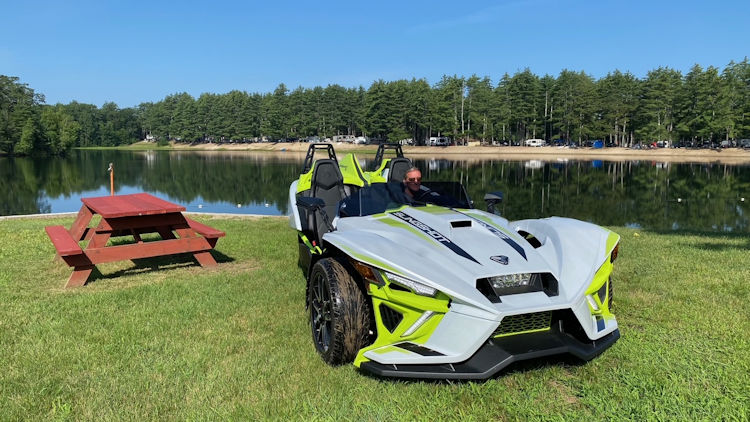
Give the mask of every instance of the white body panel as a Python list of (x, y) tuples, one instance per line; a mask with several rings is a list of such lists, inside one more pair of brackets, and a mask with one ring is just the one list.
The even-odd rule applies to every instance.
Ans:
[[(510, 222), (500, 217), (477, 210), (471, 210), (430, 212), (421, 207), (406, 207), (402, 212), (420, 221), (449, 240), (473, 258), (469, 259), (421, 233), (409, 229), (407, 223), (400, 227), (392, 225), (403, 221), (390, 214), (337, 219), (337, 231), (324, 234), (323, 240), (344, 251), (356, 251), (356, 259), (376, 266), (385, 263), (400, 274), (442, 291), (453, 299), (450, 309), (424, 346), (443, 354), (443, 356), (425, 356), (407, 351), (370, 350), (364, 356), (381, 364), (438, 363), (452, 363), (464, 361), (473, 355), (499, 325), (505, 316), (562, 309), (572, 309), (588, 337), (593, 341), (618, 329), (615, 318), (607, 320), (604, 329), (599, 330), (589, 310), (584, 294), (597, 270), (609, 256), (606, 243), (609, 231), (592, 224), (565, 218), (553, 217), (545, 219)], [(476, 289), (476, 279), (520, 272), (552, 273), (558, 281), (559, 295), (548, 297), (543, 291), (502, 296), (502, 303), (492, 303)], [(533, 232), (543, 245), (535, 249), (517, 233), (517, 229)], [(478, 222), (480, 218), (488, 219), (510, 238), (510, 242), (496, 235)], [(499, 264), (489, 258), (498, 255), (508, 256), (508, 265)], [(471, 221), (471, 227), (453, 228), (450, 222)], [(523, 251), (524, 256), (511, 243), (518, 245)], [(387, 225), (382, 219), (391, 219)]]

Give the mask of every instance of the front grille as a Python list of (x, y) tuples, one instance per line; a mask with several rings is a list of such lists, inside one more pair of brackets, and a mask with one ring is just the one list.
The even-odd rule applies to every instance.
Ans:
[(551, 325), (551, 311), (515, 315), (504, 317), (500, 325), (493, 334), (493, 337), (515, 334), (525, 332), (549, 329)]
[(403, 319), (403, 315), (397, 311), (383, 304), (379, 305), (381, 320), (386, 329), (392, 333), (393, 333), (395, 329)]

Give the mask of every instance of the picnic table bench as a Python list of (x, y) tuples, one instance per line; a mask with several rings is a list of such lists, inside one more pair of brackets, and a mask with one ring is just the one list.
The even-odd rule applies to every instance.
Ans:
[[(192, 253), (198, 263), (203, 267), (214, 266), (216, 262), (209, 251), (215, 247), (219, 237), (225, 236), (224, 232), (188, 218), (182, 214), (185, 208), (145, 193), (89, 198), (82, 198), (83, 205), (79, 211), (76, 219), (69, 229), (62, 226), (47, 226), (45, 229), (60, 258), (74, 269), (65, 287), (76, 287), (85, 284), (96, 264), (185, 253)], [(134, 243), (107, 245), (111, 237), (133, 236)], [(143, 241), (141, 236), (146, 233), (158, 233), (161, 239)], [(96, 227), (88, 227), (95, 214), (100, 214), (101, 219)], [(78, 244), (82, 241), (89, 241), (84, 249)]]

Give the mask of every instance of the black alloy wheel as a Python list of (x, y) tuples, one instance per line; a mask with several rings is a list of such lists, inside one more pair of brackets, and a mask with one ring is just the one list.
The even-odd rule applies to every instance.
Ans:
[(360, 349), (368, 344), (369, 340), (370, 315), (369, 302), (352, 275), (353, 271), (349, 265), (334, 258), (324, 258), (314, 264), (310, 276), (310, 284), (308, 292), (312, 338), (316, 349), (326, 363), (336, 365), (352, 362)]
[(332, 318), (330, 290), (325, 278), (325, 274), (320, 271), (314, 273), (310, 288), (310, 313), (313, 341), (319, 353), (324, 354), (329, 351), (330, 345), (331, 322)]

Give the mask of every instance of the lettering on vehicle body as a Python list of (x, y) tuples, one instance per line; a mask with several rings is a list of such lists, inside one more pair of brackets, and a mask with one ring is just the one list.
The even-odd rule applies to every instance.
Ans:
[(389, 214), (408, 223), (436, 241), (452, 250), (455, 253), (476, 263), (481, 265), (480, 263), (465, 251), (441, 233), (415, 218), (401, 211), (397, 211)]
[(524, 259), (528, 261), (528, 259), (522, 246), (521, 246), (505, 233), (497, 228), (469, 214), (462, 213), (473, 220), (496, 236), (500, 238), (504, 241), (520, 254)]

